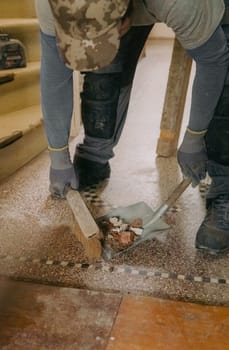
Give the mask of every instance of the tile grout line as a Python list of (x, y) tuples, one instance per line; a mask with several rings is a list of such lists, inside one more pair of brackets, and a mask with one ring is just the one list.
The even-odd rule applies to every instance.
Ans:
[[(157, 277), (167, 279), (193, 281), (193, 282), (217, 284), (229, 284), (229, 279), (208, 277), (194, 276), (188, 274), (184, 275), (171, 272), (164, 272), (154, 271), (156, 272), (149, 271), (148, 273), (143, 270), (139, 270), (138, 268), (127, 267), (126, 271), (121, 268), (119, 272), (126, 272), (136, 276), (141, 274), (146, 276)], [(113, 206), (108, 203), (104, 201), (97, 195), (96, 190), (97, 192), (98, 185), (86, 188), (84, 192), (82, 193), (85, 198), (89, 203), (98, 207), (105, 207), (114, 208), (117, 206)], [(199, 184), (199, 190), (202, 198), (206, 198), (206, 193), (210, 185), (203, 183)]]
[(68, 260), (60, 260), (45, 258), (34, 258), (22, 256), (17, 257), (10, 255), (0, 255), (0, 261), (18, 261), (22, 263), (27, 263), (45, 265), (50, 267), (55, 266), (59, 266), (63, 268), (78, 268), (84, 270), (92, 270), (113, 273), (127, 274), (135, 276), (152, 277), (170, 280), (174, 280), (194, 282), (201, 283), (216, 284), (220, 284), (229, 285), (229, 279), (225, 278), (217, 277), (195, 276), (190, 274), (185, 274), (187, 275), (166, 271), (168, 272), (155, 271), (148, 268), (135, 267), (126, 265), (109, 265), (105, 263), (90, 264), (88, 263), (76, 263), (72, 261)]
[[(45, 258), (34, 258), (22, 256), (18, 257), (9, 255), (0, 255), (0, 261), (3, 260), (9, 261), (16, 260), (20, 262), (45, 265), (50, 266), (59, 266), (63, 268), (79, 268), (83, 270), (93, 269), (108, 272), (113, 272), (129, 274), (137, 276), (142, 276), (151, 277), (174, 280), (195, 282), (200, 283), (220, 284), (229, 285), (229, 279), (213, 277), (198, 276), (194, 276), (189, 274), (185, 275), (177, 273), (171, 272), (166, 272), (154, 271), (147, 268), (143, 268), (135, 267), (124, 265), (113, 266), (102, 264), (97, 265), (85, 263), (76, 263), (72, 261), (64, 260), (60, 260)], [(82, 193), (83, 197), (91, 204), (97, 207), (106, 207), (110, 209), (115, 208), (115, 206), (108, 203), (103, 200), (97, 195), (96, 191), (99, 185), (86, 188)]]

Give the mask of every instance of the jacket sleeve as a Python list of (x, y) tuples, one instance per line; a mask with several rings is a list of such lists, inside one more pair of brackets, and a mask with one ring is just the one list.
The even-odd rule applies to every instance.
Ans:
[(35, 0), (35, 6), (36, 12), (39, 22), (40, 27), (42, 32), (48, 35), (55, 36), (55, 33), (54, 20), (48, 0)]
[(187, 50), (188, 54), (196, 61), (196, 70), (192, 90), (191, 110), (190, 111), (189, 128), (197, 131), (206, 130), (212, 118), (223, 88), (227, 74), (229, 65), (229, 51), (225, 34), (221, 26), (219, 26), (214, 33), (205, 44), (197, 48), (191, 50)]

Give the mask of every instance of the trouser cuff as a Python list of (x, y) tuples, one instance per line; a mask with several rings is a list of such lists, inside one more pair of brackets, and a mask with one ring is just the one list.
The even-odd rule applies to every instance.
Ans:
[(216, 198), (218, 196), (222, 194), (229, 194), (229, 166), (225, 166), (220, 164), (213, 161), (209, 161), (208, 166), (208, 173), (212, 180), (207, 196), (208, 199), (212, 198)]

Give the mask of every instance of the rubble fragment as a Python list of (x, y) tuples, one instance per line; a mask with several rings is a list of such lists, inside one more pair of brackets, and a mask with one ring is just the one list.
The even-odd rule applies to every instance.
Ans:
[(123, 249), (124, 246), (128, 246), (132, 244), (135, 240), (139, 238), (143, 231), (143, 224), (142, 219), (138, 218), (130, 222), (126, 222), (122, 218), (114, 216), (109, 218), (101, 220), (99, 224), (103, 232), (104, 236), (104, 240), (110, 246), (116, 250)]
[(136, 227), (130, 226), (130, 230), (133, 232), (138, 236), (140, 236), (142, 234), (143, 230), (142, 228), (138, 227)]
[(111, 217), (109, 220), (109, 221), (114, 227), (121, 226), (123, 222), (122, 221), (119, 217)]

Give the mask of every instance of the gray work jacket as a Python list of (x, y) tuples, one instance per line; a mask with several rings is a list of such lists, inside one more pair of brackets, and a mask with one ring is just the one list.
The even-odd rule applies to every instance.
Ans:
[[(174, 31), (177, 38), (185, 49), (192, 49), (200, 46), (208, 40), (220, 23), (225, 10), (224, 1), (222, 0), (133, 0), (133, 10), (131, 14), (132, 25), (135, 26), (152, 24), (158, 22), (163, 22)], [(48, 0), (35, 0), (37, 13), (42, 31), (47, 34), (51, 35), (55, 35), (54, 23)]]

